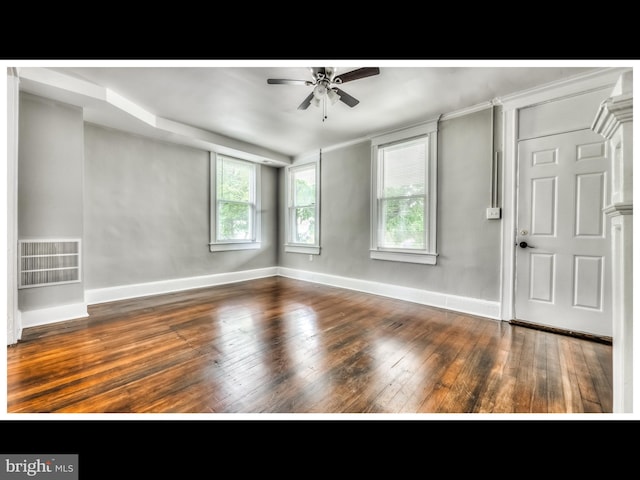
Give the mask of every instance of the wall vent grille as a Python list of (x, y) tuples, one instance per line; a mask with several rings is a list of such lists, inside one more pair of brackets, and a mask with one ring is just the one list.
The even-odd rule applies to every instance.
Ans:
[(76, 283), (81, 281), (81, 244), (79, 239), (65, 239), (61, 240), (19, 240), (20, 259), (19, 272), (19, 288), (27, 288), (70, 283)]

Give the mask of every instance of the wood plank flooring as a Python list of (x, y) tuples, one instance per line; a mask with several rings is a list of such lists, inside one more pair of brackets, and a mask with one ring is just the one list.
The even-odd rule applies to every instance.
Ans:
[(9, 413), (30, 412), (110, 413), (571, 413), (612, 413), (612, 349), (611, 345), (396, 300), (279, 277), (269, 278), (146, 298), (89, 306), (90, 318), (28, 329), (19, 343), (8, 348), (7, 407)]

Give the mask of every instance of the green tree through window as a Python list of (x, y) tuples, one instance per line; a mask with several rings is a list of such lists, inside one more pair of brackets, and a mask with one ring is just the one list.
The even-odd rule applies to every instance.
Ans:
[(218, 156), (216, 178), (217, 237), (217, 241), (232, 240), (252, 240), (254, 236), (255, 192), (255, 165), (245, 162)]
[(382, 182), (379, 197), (380, 232), (379, 237), (380, 246), (387, 248), (414, 249), (425, 249), (426, 167), (427, 145), (426, 138), (396, 144), (381, 148), (379, 152)]
[(292, 169), (290, 173), (291, 184), (290, 207), (291, 242), (297, 244), (314, 245), (316, 241), (316, 169), (315, 164), (311, 164)]

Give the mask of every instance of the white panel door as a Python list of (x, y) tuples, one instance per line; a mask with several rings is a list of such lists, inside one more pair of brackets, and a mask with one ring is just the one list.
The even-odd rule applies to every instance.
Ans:
[(516, 293), (515, 316), (519, 320), (569, 331), (605, 336), (612, 336), (610, 294), (610, 269), (608, 257), (606, 218), (602, 210), (607, 204), (608, 164), (605, 140), (590, 129), (520, 141), (518, 148), (518, 208), (516, 262)]

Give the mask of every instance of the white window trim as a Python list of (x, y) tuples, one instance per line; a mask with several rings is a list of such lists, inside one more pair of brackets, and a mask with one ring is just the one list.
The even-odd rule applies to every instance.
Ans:
[(227, 155), (220, 155), (220, 157), (229, 158), (235, 161), (244, 162), (253, 166), (255, 170), (255, 183), (254, 187), (255, 201), (255, 207), (253, 213), (253, 239), (249, 240), (231, 240), (217, 241), (217, 166), (217, 160), (218, 154), (215, 152), (210, 152), (210, 239), (209, 248), (211, 252), (246, 250), (261, 249), (261, 223), (260, 219), (261, 205), (261, 173), (260, 164), (251, 162)]
[[(321, 250), (320, 241), (321, 230), (320, 213), (320, 195), (321, 187), (320, 183), (321, 153), (316, 157), (304, 159), (291, 166), (286, 167), (285, 172), (285, 203), (286, 207), (285, 222), (285, 228), (286, 242), (284, 246), (285, 253), (297, 253), (313, 255), (319, 255)], [(316, 212), (315, 241), (313, 245), (294, 243), (292, 240), (292, 229), (290, 216), (291, 200), (291, 171), (306, 167), (310, 164), (315, 164), (316, 182), (316, 191), (315, 208)]]
[[(371, 182), (371, 238), (370, 259), (433, 265), (437, 264), (436, 233), (437, 197), (437, 145), (438, 119), (426, 123), (377, 136), (371, 139), (372, 157)], [(381, 181), (379, 169), (379, 149), (387, 145), (404, 141), (423, 136), (428, 136), (428, 144), (429, 148), (427, 163), (428, 182), (427, 186), (425, 227), (427, 228), (425, 248), (420, 250), (410, 250), (383, 248), (378, 245), (378, 223), (379, 219), (378, 204), (378, 188)]]

